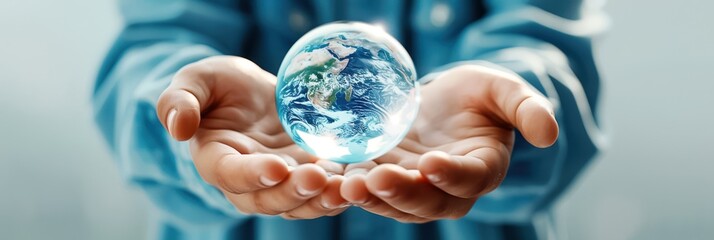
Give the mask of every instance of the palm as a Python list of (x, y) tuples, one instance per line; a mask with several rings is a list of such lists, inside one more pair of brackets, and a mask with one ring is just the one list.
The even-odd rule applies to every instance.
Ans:
[(257, 213), (273, 215), (279, 214), (287, 218), (314, 218), (326, 215), (334, 215), (344, 210), (344, 200), (339, 195), (339, 186), (343, 180), (338, 176), (328, 177), (325, 170), (342, 174), (342, 165), (319, 161), (300, 149), (283, 130), (279, 123), (274, 103), (275, 77), (248, 60), (238, 57), (216, 56), (188, 65), (176, 74), (171, 84), (160, 97), (157, 106), (157, 113), (162, 123), (176, 140), (190, 140), (192, 158), (197, 171), (206, 182), (218, 188), (237, 210), (247, 213)]
[(397, 164), (407, 169), (417, 169), (418, 162), (421, 155), (431, 151), (441, 151), (450, 155), (465, 156), (476, 151), (495, 151), (499, 156), (498, 161), (506, 167), (510, 158), (510, 154), (514, 141), (514, 133), (513, 126), (501, 120), (499, 114), (491, 111), (493, 102), (489, 100), (492, 96), (484, 88), (483, 83), (476, 80), (460, 81), (446, 79), (426, 85), (422, 89), (422, 97), (423, 101), (417, 118), (403, 141), (395, 148), (383, 156), (374, 161), (379, 164), (388, 163)]
[[(302, 163), (315, 162), (316, 159), (300, 149), (284, 131), (279, 122), (274, 102), (274, 88), (273, 81), (258, 79), (248, 81), (233, 79), (228, 76), (223, 79), (219, 76), (216, 81), (222, 84), (215, 87), (214, 98), (215, 105), (211, 107), (209, 111), (204, 111), (200, 125), (197, 131), (197, 139), (208, 139), (219, 142), (238, 151), (242, 154), (265, 153), (278, 155), (284, 158), (290, 166)], [(270, 74), (269, 79), (276, 78)]]
[[(433, 107), (428, 105), (440, 104), (444, 105), (457, 104), (441, 99), (430, 99), (425, 97), (423, 109), (429, 109), (420, 112), (406, 137), (399, 145), (384, 156), (374, 161), (378, 163), (391, 163), (400, 165), (408, 169), (417, 169), (418, 157), (430, 151), (441, 151), (453, 155), (465, 155), (478, 149), (511, 149), (513, 145), (513, 131), (510, 127), (498, 122), (474, 109), (462, 108), (455, 108)], [(507, 161), (509, 157), (505, 155), (503, 161)]]
[(402, 221), (421, 222), (444, 218), (458, 218), (467, 213), (478, 197), (494, 189), (504, 179), (514, 142), (514, 127), (519, 128), (529, 142), (542, 147), (551, 145), (557, 136), (557, 124), (551, 113), (552, 109), (544, 98), (538, 95), (516, 76), (477, 66), (465, 66), (451, 69), (440, 75), (422, 89), (422, 104), (418, 115), (404, 140), (388, 153), (374, 161), (347, 166), (347, 175), (354, 176), (347, 179), (343, 185), (343, 196), (348, 200), (363, 207), (368, 211)]

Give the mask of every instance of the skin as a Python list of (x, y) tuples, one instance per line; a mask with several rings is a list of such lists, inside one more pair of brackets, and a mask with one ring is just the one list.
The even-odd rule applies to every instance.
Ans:
[(228, 200), (242, 213), (276, 215), (292, 219), (306, 219), (338, 214), (348, 207), (339, 192), (343, 177), (343, 166), (329, 161), (319, 160), (300, 149), (283, 130), (279, 122), (274, 102), (275, 77), (248, 60), (236, 57), (221, 56), (208, 58), (184, 67), (174, 77), (171, 84), (161, 95), (157, 104), (157, 114), (163, 125), (173, 138), (180, 141), (190, 141), (191, 152), (197, 171), (205, 181), (221, 190)]
[(344, 198), (368, 211), (400, 221), (421, 223), (441, 219), (457, 219), (467, 214), (479, 197), (495, 189), (505, 177), (514, 143), (514, 129), (518, 128), (527, 141), (538, 147), (548, 147), (554, 143), (558, 135), (558, 126), (553, 114), (553, 107), (546, 99), (515, 75), (484, 67), (472, 65), (464, 65), (448, 70), (423, 87), (421, 109), (406, 138), (395, 149), (373, 161), (346, 166), (346, 179), (342, 185), (341, 193)]
[(425, 222), (440, 219), (454, 219), (465, 216), (479, 197), (496, 188), (505, 176), (514, 142), (514, 130), (518, 129), (529, 142), (538, 147), (549, 147), (558, 137), (558, 126), (554, 117), (552, 105), (518, 76), (479, 66), (467, 65), (448, 69), (422, 88), (422, 108), (407, 136), (397, 147), (376, 160), (346, 166), (313, 157), (300, 149), (283, 130), (278, 120), (274, 95), (276, 77), (244, 58), (222, 56), (205, 59), (182, 68), (175, 76), (171, 84), (160, 97), (157, 106), (157, 115), (170, 135), (180, 141), (190, 141), (192, 155), (196, 168), (205, 181), (221, 190), (238, 211), (249, 214), (279, 215), (287, 219), (308, 219), (339, 214), (350, 205), (355, 205), (373, 213), (404, 222)]

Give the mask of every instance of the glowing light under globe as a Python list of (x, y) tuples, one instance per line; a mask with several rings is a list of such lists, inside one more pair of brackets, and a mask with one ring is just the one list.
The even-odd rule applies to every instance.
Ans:
[(371, 160), (383, 155), (398, 144), (405, 136), (417, 114), (419, 106), (419, 88), (413, 63), (409, 55), (399, 42), (383, 30), (375, 26), (353, 22), (340, 22), (323, 25), (309, 32), (297, 41), (291, 48), (284, 59), (279, 70), (276, 91), (276, 103), (279, 117), (283, 127), (293, 140), (306, 151), (318, 157), (344, 163), (352, 163)]

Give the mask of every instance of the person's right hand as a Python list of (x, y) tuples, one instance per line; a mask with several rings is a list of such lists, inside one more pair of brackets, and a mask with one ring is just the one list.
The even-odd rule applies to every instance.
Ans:
[[(221, 190), (227, 199), (242, 213), (279, 215), (289, 219), (306, 219), (339, 214), (346, 209), (347, 204), (340, 194), (343, 166), (332, 162), (319, 160), (300, 149), (284, 131), (279, 122), (275, 105), (275, 76), (265, 71), (249, 60), (237, 57), (222, 56), (209, 58), (184, 66), (174, 77), (170, 85), (158, 99), (157, 114), (162, 124), (173, 138), (181, 141), (190, 140), (191, 152), (195, 167), (205, 181)], [(328, 177), (325, 170), (336, 174)]]

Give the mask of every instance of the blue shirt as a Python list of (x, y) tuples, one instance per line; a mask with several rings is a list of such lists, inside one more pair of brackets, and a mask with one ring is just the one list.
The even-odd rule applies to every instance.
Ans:
[[(530, 239), (552, 235), (554, 231), (550, 206), (592, 159), (602, 144), (601, 134), (595, 118), (599, 91), (599, 77), (593, 58), (591, 38), (607, 28), (605, 19), (600, 12), (579, 0), (487, 0), (483, 1), (451, 0), (410, 1), (406, 0), (307, 0), (297, 1), (273, 0), (251, 1), (229, 0), (120, 0), (121, 12), (126, 25), (108, 54), (99, 72), (93, 96), (96, 120), (112, 151), (119, 169), (126, 180), (142, 188), (158, 211), (153, 233), (157, 239), (446, 239)], [(242, 56), (252, 60), (268, 71), (276, 72), (284, 55), (292, 44), (307, 31), (319, 25), (338, 20), (353, 20), (379, 24), (404, 44), (413, 58), (420, 76), (446, 68), (451, 64), (480, 64), (515, 72), (554, 103), (561, 133), (556, 143), (548, 149), (537, 149), (517, 135), (508, 174), (499, 188), (478, 200), (472, 210), (463, 219), (437, 221), (424, 224), (404, 224), (354, 208), (336, 217), (290, 221), (275, 217), (242, 215), (214, 188), (202, 181), (193, 165), (186, 143), (172, 140), (160, 125), (155, 113), (156, 101), (177, 70), (187, 64), (209, 56), (225, 54)]]

